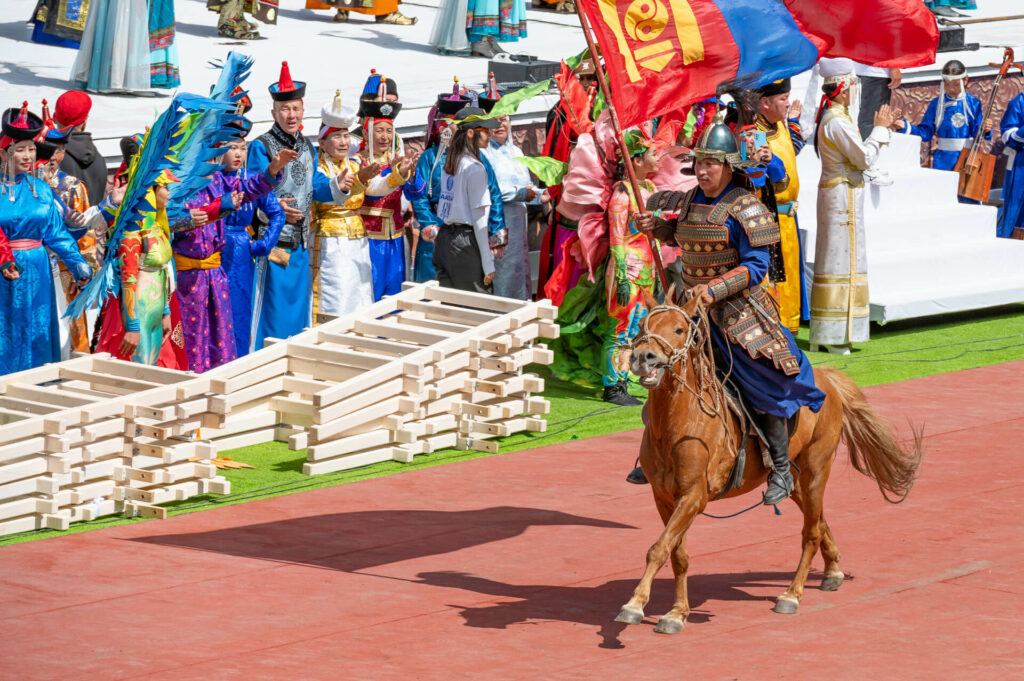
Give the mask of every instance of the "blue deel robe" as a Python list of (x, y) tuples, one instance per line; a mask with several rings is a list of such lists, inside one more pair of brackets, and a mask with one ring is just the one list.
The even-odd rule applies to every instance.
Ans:
[[(440, 196), (441, 175), (446, 154), (442, 154), (440, 160), (435, 164), (439, 150), (439, 145), (433, 145), (422, 152), (417, 164), (417, 177), (430, 179), (421, 197), (411, 201), (420, 229), (428, 225), (442, 226), (442, 222), (436, 213), (437, 206)], [(413, 280), (418, 283), (436, 279), (436, 274), (432, 260), (434, 244), (421, 238), (418, 243), (413, 268)], [(481, 156), (481, 160), (487, 173), (488, 185), (492, 206), (503, 205), (501, 194), (496, 175), (490, 163)], [(489, 234), (492, 236), (505, 230), (503, 211), (491, 210), (489, 214)]]
[[(253, 347), (260, 350), (264, 345), (264, 340), (269, 337), (285, 339), (300, 332), (311, 323), (311, 275), (308, 249), (302, 244), (289, 252), (289, 263), (287, 267), (265, 260), (265, 275), (261, 286), (254, 292), (255, 306), (259, 311)], [(312, 202), (335, 203), (335, 197), (331, 187), (334, 180), (318, 170), (315, 157), (307, 161), (312, 177), (313, 195)], [(252, 173), (265, 173), (271, 161), (265, 144), (257, 139), (249, 143), (247, 166)], [(290, 172), (290, 165), (284, 172)], [(292, 163), (300, 163), (300, 158)]]
[[(20, 173), (12, 183), (0, 189), (0, 227), (10, 241), (25, 239), (41, 241), (43, 245), (25, 250), (14, 250), (14, 258), (23, 271), (17, 280), (0, 279), (0, 374), (17, 372), (61, 360), (59, 332), (53, 275), (47, 248), (53, 251), (76, 278), (92, 277), (92, 270), (80, 253), (77, 244), (65, 227), (61, 205), (48, 185), (42, 180)], [(12, 192), (15, 200), (9, 200)]]
[[(764, 357), (753, 358), (740, 346), (729, 341), (715, 323), (711, 324), (712, 339), (726, 363), (732, 362), (731, 376), (749, 403), (759, 411), (788, 418), (806, 405), (816, 412), (821, 408), (826, 395), (815, 385), (812, 367), (789, 331), (782, 325), (790, 350), (800, 363), (799, 374), (787, 375), (777, 368), (772, 361)], [(750, 288), (758, 287), (767, 274), (769, 263), (768, 247), (752, 247), (745, 231), (736, 219), (730, 216), (726, 223), (729, 233), (729, 245), (738, 251), (741, 266), (748, 267)], [(692, 203), (715, 205), (734, 187), (730, 184), (718, 197), (709, 201), (699, 188)]]
[[(938, 109), (938, 97), (932, 99), (919, 126), (907, 123), (906, 132), (920, 136), (924, 142), (930, 142), (934, 136), (940, 145), (945, 140), (966, 140), (964, 148), (968, 148), (983, 122), (983, 112), (980, 100), (972, 95), (966, 94), (963, 100), (954, 99), (943, 93), (945, 104), (942, 121), (936, 126), (936, 117)], [(953, 170), (960, 156), (960, 150), (944, 150), (937, 148), (932, 152), (932, 168), (943, 170)], [(980, 202), (958, 196), (959, 203), (976, 204)], [(992, 137), (990, 133), (984, 136), (986, 140)]]
[(999, 237), (1010, 237), (1015, 228), (1024, 228), (1024, 152), (1024, 98), (1024, 93), (1021, 93), (1010, 102), (1000, 124), (1000, 129), (1004, 145), (1004, 153), (1008, 156), (1007, 169), (1002, 189), (1003, 205), (999, 214), (997, 233)]
[[(256, 201), (244, 204), (224, 218), (225, 244), (222, 254), (222, 267), (227, 275), (237, 353), (240, 358), (251, 351), (251, 338), (253, 322), (253, 291), (255, 279), (255, 259), (267, 256), (276, 243), (285, 222), (285, 213), (275, 194), (271, 192)], [(247, 230), (253, 222), (257, 209), (262, 211), (268, 224), (259, 239), (253, 239)], [(232, 173), (224, 173), (227, 178), (236, 178), (243, 181), (258, 175), (250, 170), (240, 169)]]
[[(921, 137), (924, 142), (931, 142), (933, 137), (938, 140), (966, 140), (968, 146), (982, 124), (982, 106), (979, 99), (967, 93), (963, 101), (950, 97), (943, 92), (945, 103), (942, 120), (937, 127), (935, 122), (938, 106), (938, 97), (931, 100), (920, 124), (916, 125), (908, 123), (905, 131)], [(953, 169), (960, 155), (960, 151), (946, 151), (937, 148), (932, 154), (932, 168), (946, 170)]]

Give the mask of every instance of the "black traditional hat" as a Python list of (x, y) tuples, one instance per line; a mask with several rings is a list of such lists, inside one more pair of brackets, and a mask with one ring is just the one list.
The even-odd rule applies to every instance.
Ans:
[(478, 96), (478, 106), (489, 114), (502, 96), (498, 90), (496, 80), (493, 72), (489, 72), (486, 87), (486, 93)]
[(783, 78), (758, 88), (758, 92), (761, 97), (768, 97), (791, 92), (791, 78)]
[(303, 99), (305, 94), (306, 83), (293, 81), (287, 61), (283, 61), (279, 81), (269, 86), (269, 91), (271, 96), (274, 101), (290, 101)]
[(244, 140), (252, 129), (253, 123), (246, 118), (243, 117), (228, 124), (228, 128), (230, 128), (232, 138)]
[(362, 118), (370, 118), (395, 120), (402, 107), (402, 103), (395, 101), (378, 101), (366, 98), (373, 96), (364, 94), (360, 98), (359, 115)]
[(26, 100), (20, 109), (16, 108), (7, 109), (0, 120), (0, 124), (4, 138), (14, 142), (32, 140), (39, 134), (43, 127), (43, 122), (40, 117), (28, 111), (28, 104)]
[(479, 107), (489, 114), (500, 99), (500, 96), (495, 98), (487, 97), (481, 95), (478, 97), (478, 101)]
[(471, 104), (471, 100), (468, 96), (462, 95), (457, 95), (450, 93), (441, 93), (437, 95), (437, 113), (442, 117), (449, 117), (453, 116), (461, 109)]

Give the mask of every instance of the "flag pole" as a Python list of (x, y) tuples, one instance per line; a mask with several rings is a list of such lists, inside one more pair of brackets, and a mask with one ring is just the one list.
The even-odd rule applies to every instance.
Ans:
[[(581, 7), (577, 5), (577, 12), (588, 48), (596, 70), (598, 83), (605, 100), (606, 107), (609, 111), (614, 132), (617, 140), (625, 171), (634, 195), (639, 210), (646, 210), (646, 206), (640, 205), (641, 197), (640, 188), (623, 135), (622, 130), (606, 79), (605, 71), (595, 45), (588, 19)], [(663, 290), (667, 295), (669, 284), (658, 245), (649, 232), (646, 236), (650, 246), (654, 264)]]

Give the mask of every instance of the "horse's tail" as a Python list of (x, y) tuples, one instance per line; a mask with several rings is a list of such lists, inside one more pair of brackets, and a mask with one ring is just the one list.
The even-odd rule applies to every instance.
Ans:
[(914, 441), (908, 451), (900, 446), (890, 425), (878, 414), (852, 379), (840, 371), (829, 368), (818, 369), (835, 388), (843, 407), (842, 437), (848, 449), (851, 462), (857, 471), (875, 480), (884, 498), (891, 503), (900, 503), (905, 499), (915, 481), (918, 468), (922, 458), (923, 427), (913, 429)]

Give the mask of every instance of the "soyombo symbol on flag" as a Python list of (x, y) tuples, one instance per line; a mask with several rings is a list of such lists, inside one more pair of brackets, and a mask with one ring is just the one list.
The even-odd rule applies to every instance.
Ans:
[(819, 0), (578, 0), (577, 5), (593, 25), (611, 80), (612, 92), (622, 125), (634, 125), (714, 94), (718, 84), (728, 80), (756, 76), (752, 86), (766, 83), (810, 69), (820, 56), (846, 56), (862, 62), (892, 67), (906, 67), (933, 62), (939, 37), (934, 18), (920, 0), (859, 0), (855, 3)]

